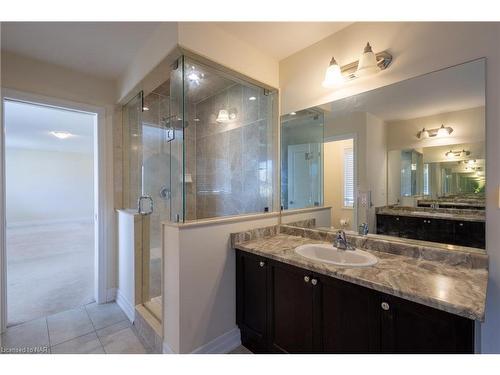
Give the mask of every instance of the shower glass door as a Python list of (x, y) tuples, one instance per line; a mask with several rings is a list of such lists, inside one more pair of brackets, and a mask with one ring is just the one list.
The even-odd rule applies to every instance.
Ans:
[(124, 107), (124, 127), (123, 131), (124, 147), (124, 200), (127, 208), (135, 210), (141, 215), (142, 237), (141, 255), (142, 263), (135, 266), (141, 268), (141, 282), (140, 301), (160, 322), (162, 318), (162, 262), (161, 222), (171, 220), (172, 191), (171, 186), (171, 160), (172, 142), (175, 137), (173, 132), (170, 105), (170, 80), (167, 80), (146, 95), (141, 92)]

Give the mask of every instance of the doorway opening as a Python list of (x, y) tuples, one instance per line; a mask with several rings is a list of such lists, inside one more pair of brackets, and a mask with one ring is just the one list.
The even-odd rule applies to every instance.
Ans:
[(98, 232), (97, 217), (98, 207), (97, 169), (97, 134), (98, 114), (79, 110), (4, 98), (5, 164), (5, 230), (6, 234), (5, 251), (7, 282), (6, 288), (7, 314), (7, 325), (11, 326), (88, 304), (96, 300)]
[(355, 158), (355, 143), (353, 137), (338, 137), (329, 141), (325, 139), (324, 148), (324, 204), (331, 207), (331, 226), (336, 229), (351, 230), (356, 230), (356, 191)]

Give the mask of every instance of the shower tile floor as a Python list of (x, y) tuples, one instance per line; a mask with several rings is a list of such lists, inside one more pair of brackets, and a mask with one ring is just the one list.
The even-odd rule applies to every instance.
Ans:
[(120, 308), (116, 303), (103, 304), (99, 305), (93, 303), (87, 305), (30, 321), (19, 325), (8, 328), (6, 332), (1, 335), (0, 345), (3, 353), (14, 352), (20, 349), (28, 353), (36, 352), (42, 354), (146, 354), (152, 352), (136, 333), (133, 327)]
[(84, 305), (94, 301), (94, 234), (93, 223), (59, 223), (47, 225), (7, 228), (7, 238), (8, 324), (10, 326), (33, 320)]

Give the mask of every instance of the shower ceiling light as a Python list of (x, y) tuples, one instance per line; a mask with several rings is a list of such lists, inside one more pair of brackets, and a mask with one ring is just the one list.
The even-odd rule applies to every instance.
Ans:
[(361, 56), (359, 61), (355, 61), (346, 65), (340, 66), (332, 56), (332, 58), (325, 74), (325, 78), (323, 82), (323, 87), (332, 87), (341, 83), (347, 80), (351, 80), (359, 77), (377, 73), (382, 70), (386, 69), (392, 63), (392, 55), (387, 51), (383, 51), (375, 54), (372, 49), (371, 45), (367, 43)]
[(200, 85), (201, 80), (204, 78), (204, 74), (196, 70), (194, 66), (191, 66), (191, 70), (187, 73), (187, 77), (189, 81), (197, 85)]
[(60, 139), (66, 139), (70, 137), (74, 136), (74, 135), (68, 132), (64, 131), (51, 131), (50, 134)]

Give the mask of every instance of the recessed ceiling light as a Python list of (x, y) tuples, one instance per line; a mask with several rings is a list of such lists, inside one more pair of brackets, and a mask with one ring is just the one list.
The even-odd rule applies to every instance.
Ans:
[(60, 139), (66, 139), (73, 136), (74, 135), (68, 132), (62, 131), (51, 131), (50, 134)]
[(143, 109), (143, 111), (149, 111), (149, 108), (145, 106), (141, 109)]
[(257, 98), (255, 96), (251, 96), (251, 98), (250, 96), (248, 100), (253, 101), (255, 101)]
[(296, 116), (296, 112), (291, 112), (290, 115), (294, 116), (295, 114)]

